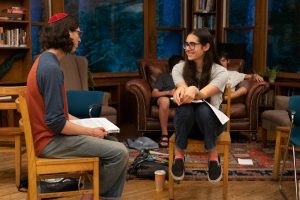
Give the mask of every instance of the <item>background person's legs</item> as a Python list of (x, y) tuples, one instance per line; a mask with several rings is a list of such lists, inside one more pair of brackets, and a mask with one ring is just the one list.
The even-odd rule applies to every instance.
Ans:
[(162, 134), (162, 136), (159, 144), (160, 144), (161, 147), (167, 147), (168, 145), (168, 132), (167, 128), (168, 124), (169, 113), (170, 99), (167, 97), (159, 97), (157, 101), (157, 102), (159, 109), (159, 117)]

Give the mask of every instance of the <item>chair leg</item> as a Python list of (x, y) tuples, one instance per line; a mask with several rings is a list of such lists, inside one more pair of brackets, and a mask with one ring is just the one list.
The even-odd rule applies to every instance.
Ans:
[(16, 136), (15, 139), (15, 173), (16, 185), (18, 189), (20, 185), (21, 166), (21, 136)]
[(281, 131), (277, 131), (276, 136), (275, 152), (274, 156), (274, 160), (272, 176), (273, 180), (278, 180), (279, 168), (280, 168), (281, 154), (281, 142), (282, 144), (281, 137)]
[(99, 172), (100, 174), (99, 170), (100, 172), (99, 164), (100, 160), (99, 162), (94, 162), (93, 178), (93, 198), (94, 200), (98, 200), (99, 198), (100, 187), (99, 180)]
[(295, 147), (296, 146), (292, 145), (293, 157), (293, 161), (294, 173), (295, 189), (296, 195), (296, 199), (299, 200), (299, 191), (297, 177), (296, 161), (295, 152)]
[(223, 169), (223, 199), (227, 200), (228, 190), (228, 173), (229, 157), (229, 145), (225, 145), (224, 148), (224, 152)]
[(174, 148), (175, 144), (173, 143), (169, 143), (169, 173), (168, 174), (169, 178), (168, 176), (169, 182), (169, 199), (174, 199), (174, 180), (171, 173), (172, 167), (174, 156)]
[(280, 174), (279, 181), (279, 189), (282, 196), (286, 199), (287, 199), (287, 198), (283, 190), (282, 185), (282, 176), (285, 170), (285, 166), (288, 153), (289, 148), (290, 134), (289, 132), (289, 135), (285, 149), (283, 163)]
[(37, 182), (37, 178), (36, 174), (28, 174), (28, 199), (31, 200), (36, 200), (40, 199), (38, 194), (39, 190), (38, 192)]

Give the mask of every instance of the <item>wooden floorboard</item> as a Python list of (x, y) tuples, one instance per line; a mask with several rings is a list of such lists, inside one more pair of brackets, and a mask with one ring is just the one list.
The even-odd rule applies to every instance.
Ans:
[[(229, 181), (229, 187), (228, 200), (280, 200), (284, 199), (280, 195), (278, 188), (278, 183), (273, 181)], [(215, 200), (222, 199), (222, 189), (221, 184), (211, 184), (207, 181), (182, 181), (181, 183), (175, 185), (175, 200)], [(7, 153), (0, 153), (0, 200), (26, 200), (26, 192), (18, 192), (16, 185), (15, 187), (13, 154)], [(127, 200), (168, 200), (168, 188), (166, 183), (164, 191), (160, 192), (156, 192), (154, 182), (153, 180), (127, 180), (122, 198), (122, 199)], [(289, 199), (295, 199), (294, 194), (294, 185), (292, 181), (285, 181), (284, 183)], [(26, 170), (26, 157), (24, 154), (23, 159), (22, 167), (25, 172)], [(80, 199), (80, 197), (68, 198), (74, 200)]]

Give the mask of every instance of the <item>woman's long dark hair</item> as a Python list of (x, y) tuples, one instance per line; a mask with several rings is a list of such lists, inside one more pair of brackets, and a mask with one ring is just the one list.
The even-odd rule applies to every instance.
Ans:
[(54, 23), (48, 24), (45, 26), (43, 28), (40, 35), (40, 41), (42, 49), (44, 50), (52, 48), (57, 49), (61, 49), (66, 53), (70, 53), (72, 50), (74, 45), (73, 40), (74, 39), (70, 38), (69, 31), (75, 31), (78, 27), (79, 29), (79, 22), (72, 16), (69, 15), (64, 18)]
[(183, 77), (187, 85), (189, 86), (193, 85), (201, 89), (206, 86), (209, 82), (213, 63), (218, 63), (219, 65), (219, 61), (215, 50), (215, 46), (214, 42), (213, 37), (208, 30), (208, 29), (204, 28), (203, 29), (199, 29), (195, 30), (190, 33), (191, 34), (195, 35), (198, 39), (200, 44), (203, 45), (210, 44), (210, 48), (204, 53), (203, 66), (200, 81), (196, 76), (197, 72), (196, 70), (196, 66), (195, 62), (190, 60), (189, 61), (187, 57), (185, 59), (185, 64), (183, 72)]

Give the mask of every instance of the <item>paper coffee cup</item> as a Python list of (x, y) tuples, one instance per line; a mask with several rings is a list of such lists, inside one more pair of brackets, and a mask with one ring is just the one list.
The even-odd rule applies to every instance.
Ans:
[(159, 192), (163, 191), (163, 189), (165, 181), (165, 177), (166, 173), (165, 170), (158, 170), (154, 172), (155, 174), (155, 183), (156, 191)]

